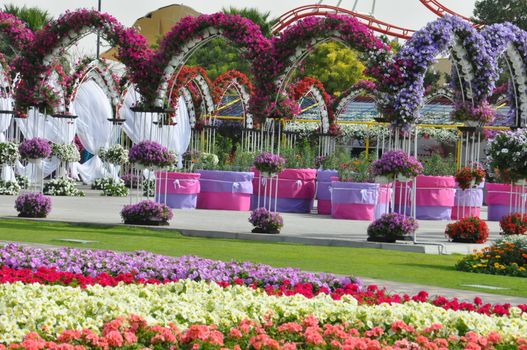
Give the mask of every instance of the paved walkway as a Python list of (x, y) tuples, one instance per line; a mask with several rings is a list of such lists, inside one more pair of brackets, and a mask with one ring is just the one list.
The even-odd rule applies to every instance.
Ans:
[[(447, 222), (439, 221), (419, 221), (420, 227), (417, 233), (417, 245), (410, 242), (398, 244), (383, 244), (366, 242), (366, 233), (369, 222), (361, 221), (335, 220), (328, 216), (321, 216), (313, 214), (283, 214), (285, 225), (280, 235), (266, 235), (249, 233), (252, 227), (248, 221), (248, 212), (189, 210), (174, 210), (174, 218), (168, 228), (180, 230), (184, 235), (220, 238), (234, 238), (239, 239), (297, 243), (316, 245), (363, 247), (390, 249), (436, 254), (441, 253), (455, 253), (466, 254), (484, 246), (477, 244), (456, 244), (448, 242), (444, 234)], [(86, 197), (53, 197), (53, 209), (47, 220), (74, 222), (106, 224), (119, 224), (121, 220), (119, 214), (122, 206), (129, 203), (129, 198), (103, 197), (91, 194)], [(13, 217), (17, 214), (14, 207), (15, 196), (0, 196), (0, 217)], [(497, 222), (490, 222), (491, 241), (498, 238), (499, 226)]]

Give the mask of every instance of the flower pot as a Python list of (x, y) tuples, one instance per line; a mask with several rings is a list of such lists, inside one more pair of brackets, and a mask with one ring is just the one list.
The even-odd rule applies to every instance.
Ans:
[(277, 212), (294, 213), (310, 213), (313, 205), (316, 187), (315, 183), (317, 171), (313, 169), (286, 169), (278, 174), (278, 178), (269, 179), (261, 177), (259, 172), (255, 170), (255, 176), (253, 180), (253, 195), (251, 201), (251, 209), (264, 206), (264, 204), (274, 210), (275, 204)]
[(331, 179), (333, 177), (338, 177), (338, 172), (334, 170), (317, 170), (317, 191), (316, 195), (317, 201), (317, 211), (319, 215), (331, 215), (331, 195), (330, 191)]
[(412, 178), (399, 174), (398, 176), (397, 174), (396, 180), (400, 182), (409, 182), (413, 179)]
[(379, 184), (343, 182), (335, 181), (331, 183), (331, 208), (332, 206), (331, 214), (333, 218), (339, 219), (358, 220), (373, 221), (375, 218), (375, 210), (379, 196)]
[(253, 185), (252, 181), (255, 174), (251, 172), (215, 171), (207, 170), (198, 171), (201, 176), (200, 181), (201, 190), (198, 196), (197, 205), (197, 209), (225, 210), (242, 211), (246, 211), (250, 210), (251, 200), (251, 195), (253, 192)]
[[(527, 194), (527, 190), (521, 186), (513, 186), (510, 184), (505, 184), (487, 183), (485, 187), (486, 189), (486, 196), (485, 201), (488, 207), (488, 221), (499, 221), (504, 216), (512, 213), (521, 211), (522, 198), (522, 191)], [(527, 200), (523, 198), (523, 204), (527, 205)]]
[(134, 168), (136, 168), (138, 170), (142, 171), (148, 169), (149, 167), (143, 164), (139, 163), (134, 163)]
[(454, 239), (453, 237), (452, 242), (457, 243), (471, 243), (476, 244), (476, 242), (472, 239), (455, 238)]
[(159, 172), (156, 172), (156, 191), (155, 198), (156, 202), (165, 204), (171, 208), (176, 209), (195, 209), (197, 204), (197, 199), (200, 192), (200, 184), (199, 179), (201, 175), (196, 173)]
[(372, 242), (390, 243), (394, 243), (397, 241), (411, 241), (413, 237), (409, 236), (404, 236), (386, 237), (382, 237), (378, 236), (376, 237), (369, 237), (368, 236), (367, 241)]
[(28, 163), (34, 164), (38, 166), (42, 164), (43, 160), (42, 158), (39, 158), (35, 159), (27, 159)]
[(474, 188), (463, 190), (459, 188), (456, 188), (455, 198), (455, 202), (452, 211), (451, 220), (458, 220), (464, 218), (473, 216), (480, 217), (481, 209), (483, 202), (483, 189), (485, 184), (486, 183), (482, 182)]
[(395, 180), (393, 176), (389, 176), (383, 175), (381, 176), (375, 176), (375, 180), (374, 178), (375, 183), (384, 184), (386, 184), (394, 182)]
[(126, 220), (125, 219), (124, 224), (133, 225), (138, 225), (157, 226), (167, 226), (170, 224), (166, 221), (154, 220), (142, 220), (138, 221), (132, 220)]
[[(416, 200), (416, 218), (422, 220), (451, 220), (452, 210), (454, 206), (456, 182), (454, 176), (421, 176), (416, 177), (416, 192), (415, 196)], [(412, 184), (397, 182), (395, 192), (395, 210), (400, 213), (410, 213), (411, 200), (412, 194)]]
[(262, 228), (257, 227), (251, 230), (252, 233), (271, 234), (279, 234), (280, 232), (281, 231), (276, 229), (274, 230), (266, 230)]

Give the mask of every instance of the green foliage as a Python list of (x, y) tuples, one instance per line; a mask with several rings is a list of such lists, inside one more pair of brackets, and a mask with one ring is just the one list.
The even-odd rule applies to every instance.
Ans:
[(523, 0), (479, 0), (475, 2), (474, 19), (477, 23), (479, 23), (488, 25), (496, 23), (510, 22), (516, 25), (523, 30), (527, 30), (527, 1)]
[(314, 167), (316, 154), (317, 149), (310, 144), (307, 140), (302, 140), (294, 147), (285, 147), (281, 149), (280, 154), (286, 161), (285, 167), (291, 169), (301, 169), (312, 168)]
[(324, 157), (320, 160), (320, 166), (325, 170), (335, 170), (339, 169), (339, 164), (347, 163), (351, 161), (351, 157), (350, 152), (346, 149), (342, 148), (338, 148), (335, 152), (328, 156)]
[(272, 27), (279, 20), (276, 18), (270, 18), (270, 11), (262, 12), (256, 8), (237, 8), (230, 6), (232, 7), (222, 9), (222, 12), (226, 14), (237, 15), (250, 19), (253, 22), (260, 26), (263, 35), (267, 37), (271, 37), (272, 33)]
[(421, 159), (424, 168), (423, 175), (434, 176), (454, 176), (456, 172), (456, 161), (452, 155), (447, 156), (449, 157), (444, 158), (437, 154), (433, 154), (433, 155), (424, 159)]
[(16, 16), (27, 24), (28, 27), (33, 31), (40, 30), (49, 22), (53, 19), (49, 12), (38, 7), (29, 7), (25, 6), (25, 5), (21, 7), (13, 4), (5, 4), (2, 11)]
[(338, 168), (339, 175), (340, 181), (343, 181), (359, 183), (373, 182), (373, 178), (370, 169), (371, 164), (372, 160), (366, 157), (365, 151), (357, 158), (355, 158), (347, 162), (341, 163)]
[(245, 172), (250, 170), (253, 165), (254, 160), (257, 155), (255, 152), (237, 151), (234, 156), (227, 159), (219, 165), (219, 170), (230, 171), (240, 171)]
[(307, 57), (301, 75), (314, 77), (320, 80), (328, 93), (337, 95), (345, 91), (358, 81), (364, 78), (363, 72), (365, 67), (356, 51), (352, 50), (337, 42), (330, 42), (319, 45), (312, 54)]

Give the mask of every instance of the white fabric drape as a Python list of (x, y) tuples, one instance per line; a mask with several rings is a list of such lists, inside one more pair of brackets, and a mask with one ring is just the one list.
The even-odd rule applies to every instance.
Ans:
[[(12, 118), (12, 114), (6, 114), (0, 113), (0, 142), (8, 141), (6, 133), (8, 130), (11, 123)], [(3, 165), (1, 171), (0, 178), (5, 181), (15, 181), (15, 176), (13, 168), (11, 166)], [(2, 97), (2, 95), (0, 92), (0, 110), (5, 110), (9, 111), (12, 110), (12, 99), (7, 96)], [(6, 87), (0, 84), (0, 89)], [(0, 78), (1, 81), (1, 75)]]
[(77, 170), (84, 183), (91, 184), (94, 180), (108, 175), (108, 172), (99, 156), (97, 155), (100, 148), (106, 148), (112, 144), (113, 129), (112, 123), (107, 120), (113, 117), (112, 108), (110, 101), (98, 84), (92, 80), (82, 83), (78, 90), (73, 106), (75, 113), (78, 117), (77, 121), (78, 135), (83, 145), (89, 153), (93, 154), (93, 157), (83, 164), (77, 164)]
[(123, 129), (130, 139), (135, 143), (145, 140), (152, 140), (158, 142), (177, 154), (179, 158), (179, 167), (181, 167), (182, 154), (187, 150), (190, 143), (191, 135), (191, 129), (188, 111), (183, 98), (179, 98), (175, 119), (176, 125), (171, 126), (167, 125), (160, 127), (153, 123), (157, 120), (157, 115), (150, 113), (135, 113), (130, 109), (139, 99), (139, 94), (131, 89), (130, 89), (125, 98), (124, 104), (120, 111), (122, 118), (126, 119), (123, 125)]

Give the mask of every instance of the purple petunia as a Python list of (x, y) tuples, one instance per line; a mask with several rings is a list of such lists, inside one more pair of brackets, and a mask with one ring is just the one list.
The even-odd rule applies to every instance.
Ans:
[(412, 235), (418, 228), (418, 223), (414, 218), (410, 217), (397, 213), (391, 213), (389, 214), (385, 214), (379, 219), (370, 224), (367, 231), (369, 237), (399, 237)]
[(31, 160), (47, 158), (51, 155), (52, 149), (48, 140), (38, 137), (33, 138), (25, 140), (19, 145), (19, 152), (22, 159)]
[(391, 151), (383, 154), (380, 159), (376, 160), (372, 165), (371, 170), (374, 176), (386, 176), (395, 177), (399, 175), (412, 178), (422, 174), (423, 170), (422, 164), (414, 157), (402, 151)]
[(173, 218), (173, 211), (166, 205), (149, 200), (145, 200), (135, 204), (124, 206), (121, 212), (121, 216), (125, 224), (143, 224), (166, 223)]
[(282, 171), (284, 167), (285, 163), (285, 159), (279, 156), (269, 152), (263, 152), (254, 159), (254, 165), (259, 172), (271, 174), (276, 174)]
[(15, 208), (19, 213), (19, 217), (43, 218), (47, 217), (47, 216), (51, 210), (51, 199), (41, 193), (25, 193), (16, 198), (15, 204)]
[(149, 167), (158, 167), (160, 168), (169, 166), (175, 164), (175, 155), (168, 150), (167, 148), (156, 142), (152, 141), (143, 141), (136, 144), (130, 149), (129, 154), (129, 161), (132, 163), (138, 163), (144, 166)]

